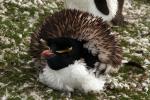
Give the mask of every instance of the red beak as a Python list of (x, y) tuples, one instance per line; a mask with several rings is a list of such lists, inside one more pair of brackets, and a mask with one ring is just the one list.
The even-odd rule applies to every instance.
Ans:
[(46, 57), (44, 58), (50, 57), (56, 55), (50, 50), (44, 50), (43, 52), (42, 50), (41, 56)]

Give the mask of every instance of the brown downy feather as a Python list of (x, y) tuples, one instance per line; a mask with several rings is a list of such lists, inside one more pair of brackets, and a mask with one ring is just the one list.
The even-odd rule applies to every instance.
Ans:
[(31, 39), (30, 52), (33, 57), (38, 59), (39, 57), (40, 59), (40, 54), (42, 51), (43, 50), (47, 48), (45, 41), (50, 38), (67, 37), (79, 40), (80, 41), (85, 40), (83, 41), (87, 41), (84, 45), (92, 54), (98, 56), (100, 64), (101, 63), (108, 64), (112, 66), (112, 69), (119, 68), (117, 67), (121, 64), (122, 56), (122, 50), (115, 36), (116, 35), (111, 34), (111, 31), (109, 26), (104, 22), (103, 22), (101, 18), (95, 17), (88, 13), (75, 10), (62, 10), (62, 11), (54, 13), (54, 14), (46, 18), (45, 20), (38, 31), (32, 34)]

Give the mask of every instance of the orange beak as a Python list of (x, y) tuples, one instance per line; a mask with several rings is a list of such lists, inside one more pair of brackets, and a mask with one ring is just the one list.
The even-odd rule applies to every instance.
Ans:
[(43, 52), (42, 50), (41, 56), (46, 57), (44, 58), (50, 57), (56, 55), (50, 50), (44, 50)]

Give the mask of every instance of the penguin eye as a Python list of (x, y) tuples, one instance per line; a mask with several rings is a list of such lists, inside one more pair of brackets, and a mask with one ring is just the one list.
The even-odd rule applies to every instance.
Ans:
[(55, 51), (57, 52), (55, 53), (60, 53), (60, 54), (64, 53), (68, 53), (68, 52), (72, 51), (72, 47), (62, 50)]

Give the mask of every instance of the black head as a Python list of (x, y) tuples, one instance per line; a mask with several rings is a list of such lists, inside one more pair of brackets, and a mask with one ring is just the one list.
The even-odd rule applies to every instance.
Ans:
[(82, 58), (84, 59), (88, 66), (93, 67), (95, 62), (96, 62), (97, 58), (93, 56), (92, 55), (87, 49), (83, 48), (83, 42), (84, 44), (83, 40), (82, 42), (75, 39), (67, 38), (56, 38), (52, 39), (48, 39), (47, 41), (47, 44), (49, 47), (53, 55), (49, 56), (46, 57), (48, 65), (50, 65), (48, 66), (54, 70), (58, 70), (66, 67), (71, 64), (73, 64), (75, 60), (78, 60)]

